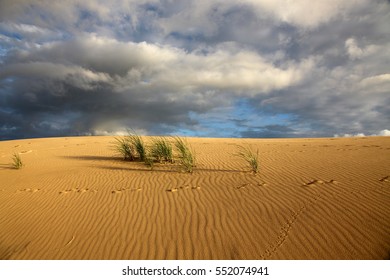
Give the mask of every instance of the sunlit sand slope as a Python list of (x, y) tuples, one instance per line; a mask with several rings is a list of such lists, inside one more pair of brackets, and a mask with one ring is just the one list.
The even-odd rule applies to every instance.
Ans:
[[(221, 139), (193, 138), (187, 139), (196, 152), (198, 162), (193, 174), (183, 173), (177, 164), (156, 164), (153, 171), (141, 162), (125, 162), (109, 147), (114, 137), (71, 137), (65, 138), (31, 139), (0, 142), (0, 259), (386, 259), (390, 257), (390, 137), (315, 139)], [(236, 143), (259, 150), (260, 172), (256, 175), (252, 174), (241, 159), (233, 155), (237, 150)], [(19, 153), (24, 164), (23, 169), (15, 170), (11, 165), (13, 153)], [(151, 138), (145, 137), (147, 143)]]

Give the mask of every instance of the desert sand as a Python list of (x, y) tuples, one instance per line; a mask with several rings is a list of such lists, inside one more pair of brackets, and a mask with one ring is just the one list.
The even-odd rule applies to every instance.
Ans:
[[(390, 137), (307, 139), (228, 139), (188, 138), (197, 156), (197, 166), (192, 174), (181, 172), (177, 164), (157, 164), (152, 172), (144, 163), (123, 161), (110, 147), (113, 137), (97, 136), (0, 141), (0, 259), (222, 259), (390, 259)], [(248, 145), (259, 150), (260, 172), (256, 175), (249, 172), (245, 162), (234, 156), (236, 144)], [(13, 153), (19, 153), (25, 165), (21, 170), (14, 169), (11, 164)]]

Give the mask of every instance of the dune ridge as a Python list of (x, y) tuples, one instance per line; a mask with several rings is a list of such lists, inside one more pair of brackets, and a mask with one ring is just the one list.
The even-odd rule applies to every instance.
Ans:
[[(189, 142), (195, 150), (198, 162), (193, 174), (182, 173), (176, 164), (156, 164), (153, 172), (141, 162), (125, 162), (109, 148), (114, 137), (98, 136), (16, 140), (0, 142), (0, 259), (389, 259), (390, 252), (390, 137), (296, 139), (240, 139), (188, 138)], [(260, 168), (258, 175), (252, 174), (243, 162), (233, 155), (237, 144), (248, 145), (259, 150)], [(20, 154), (25, 165), (21, 170), (13, 169), (10, 163), (14, 152)], [(145, 137), (146, 142), (150, 142), (150, 137)]]

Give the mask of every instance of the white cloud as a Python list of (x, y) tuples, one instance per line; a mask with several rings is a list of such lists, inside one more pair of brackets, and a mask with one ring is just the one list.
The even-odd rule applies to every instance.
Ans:
[(345, 42), (345, 46), (347, 50), (348, 54), (352, 59), (359, 58), (363, 56), (363, 50), (357, 46), (356, 40), (354, 38), (350, 38)]
[(377, 75), (368, 77), (363, 79), (361, 82), (362, 85), (364, 86), (377, 84), (388, 83), (390, 82), (390, 73), (386, 73), (386, 74)]
[(52, 40), (60, 37), (61, 34), (57, 31), (49, 28), (40, 27), (36, 25), (30, 24), (19, 23), (9, 22), (0, 22), (0, 34), (5, 31), (6, 34), (12, 34), (7, 39), (17, 40), (21, 42), (18, 44), (24, 43), (25, 46), (33, 42)]
[[(250, 95), (260, 94), (287, 88), (300, 82), (315, 65), (315, 58), (309, 58), (297, 63), (289, 61), (278, 67), (255, 52), (248, 50), (225, 46), (217, 47), (206, 54), (197, 51), (187, 52), (170, 46), (145, 43), (122, 42), (112, 39), (93, 35), (71, 42), (48, 44), (29, 53), (24, 53), (22, 60), (27, 61), (11, 64), (4, 68), (2, 76), (25, 75), (32, 77), (49, 77), (57, 79), (68, 79), (77, 86), (87, 89), (94, 83), (99, 82), (109, 83), (119, 91), (135, 87), (141, 87), (168, 88), (172, 91), (177, 92), (188, 88), (193, 92), (207, 88), (218, 90), (227, 90), (241, 94)], [(43, 62), (39, 60), (52, 58), (58, 62)], [(114, 66), (116, 70), (122, 69), (122, 73), (110, 71)], [(85, 65), (82, 67), (76, 64)]]
[[(334, 137), (365, 137), (366, 135), (363, 133), (350, 134), (346, 133), (348, 134), (335, 134)], [(376, 134), (371, 134), (367, 136), (389, 136), (390, 136), (390, 130), (386, 129), (382, 130)]]
[(346, 40), (345, 45), (347, 52), (351, 59), (359, 59), (365, 56), (371, 55), (372, 54), (378, 51), (379, 47), (375, 45), (368, 45), (368, 46), (364, 48), (360, 48), (357, 43), (355, 38), (350, 38)]
[(337, 138), (340, 137), (365, 137), (365, 134), (363, 133), (358, 133), (354, 134), (336, 134), (333, 136)]
[(171, 17), (159, 19), (159, 23), (164, 30), (166, 34), (173, 32), (178, 32), (186, 34), (195, 34), (193, 35), (202, 34), (209, 36), (214, 35), (218, 28), (218, 25), (216, 21), (218, 16), (218, 12), (217, 12), (212, 15), (210, 13), (213, 7), (218, 7), (218, 10), (220, 12), (226, 8), (229, 3), (218, 1), (215, 2), (211, 1), (188, 1), (188, 7), (174, 14)]
[[(130, 23), (134, 25), (138, 24), (140, 7), (146, 4), (165, 5), (171, 7), (170, 16), (161, 19), (161, 26), (170, 31), (175, 30), (188, 32), (205, 32), (211, 34), (216, 31), (218, 21), (225, 12), (247, 5), (253, 7), (259, 18), (267, 14), (280, 21), (306, 28), (313, 28), (330, 21), (336, 17), (345, 16), (371, 3), (367, 0), (351, 0), (347, 1), (331, 0), (323, 1), (301, 0), (290, 1), (280, 0), (245, 0), (241, 1), (231, 0), (201, 1), (185, 1), (184, 3), (169, 1), (165, 3), (157, 0), (133, 0), (129, 1), (113, 0), (108, 4), (103, 1), (86, 0), (82, 1), (77, 0), (59, 1), (54, 2), (49, 0), (37, 1), (20, 0), (16, 2), (12, 0), (5, 0), (0, 13), (1, 17), (6, 20), (22, 15), (38, 24), (53, 23), (54, 20), (63, 24), (71, 25), (77, 21), (80, 11), (87, 11), (99, 20), (106, 22), (113, 22), (120, 14), (130, 14)], [(32, 18), (35, 11), (42, 11), (49, 15), (45, 22), (39, 17)]]
[(326, 23), (339, 16), (343, 16), (369, 2), (362, 0), (339, 1), (337, 0), (317, 1), (307, 0), (297, 0), (293, 1), (277, 0), (270, 1), (266, 0), (246, 0), (246, 2), (250, 3), (258, 9), (258, 13), (260, 16), (262, 12), (266, 11), (281, 21), (304, 28), (315, 28), (321, 24)]
[(30, 33), (34, 33), (37, 34), (42, 33), (40, 34), (48, 33), (51, 31), (50, 30), (45, 28), (41, 28), (37, 26), (33, 25), (25, 24), (18, 24), (12, 23), (4, 24), (6, 23), (1, 23), (1, 27), (6, 30), (10, 32)]
[(370, 3), (366, 0), (351, 0), (347, 1), (331, 0), (323, 1), (301, 0), (290, 1), (280, 0), (245, 0), (238, 2), (234, 0), (220, 0), (216, 1), (190, 1), (186, 9), (181, 10), (170, 17), (164, 18), (159, 21), (166, 33), (175, 32), (180, 32), (186, 34), (202, 34), (208, 36), (214, 35), (218, 30), (219, 24), (224, 16), (231, 11), (233, 11), (241, 6), (246, 6), (252, 9), (255, 13), (258, 19), (266, 19), (274, 21), (287, 23), (301, 28), (310, 29), (318, 27), (319, 25), (328, 23), (338, 17), (348, 17), (349, 14), (364, 7)]
[(299, 63), (286, 64), (284, 68), (277, 67), (256, 53), (244, 50), (234, 53), (222, 50), (217, 50), (214, 52), (204, 55), (180, 52), (175, 60), (173, 60), (166, 66), (166, 70), (157, 74), (155, 78), (156, 83), (181, 85), (183, 87), (226, 89), (241, 91), (247, 91), (248, 94), (265, 93), (274, 90), (286, 88), (299, 82), (312, 67), (314, 63), (314, 59), (310, 58)]
[(364, 78), (358, 83), (357, 82), (357, 86), (359, 89), (368, 93), (372, 96), (379, 93), (386, 94), (386, 96), (389, 92), (390, 84), (390, 73), (385, 73), (387, 74), (383, 74), (371, 76)]
[(379, 136), (390, 136), (390, 130), (389, 129), (385, 129), (381, 131), (380, 130)]

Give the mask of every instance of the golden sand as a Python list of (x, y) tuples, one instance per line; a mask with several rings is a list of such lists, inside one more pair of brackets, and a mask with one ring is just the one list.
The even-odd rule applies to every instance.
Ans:
[[(0, 142), (0, 259), (386, 259), (390, 257), (390, 137), (314, 139), (229, 139), (190, 138), (189, 142), (196, 152), (198, 163), (193, 174), (183, 173), (176, 164), (157, 164), (153, 171), (141, 162), (125, 162), (109, 148), (114, 137), (70, 137), (5, 141)], [(235, 144), (251, 145), (255, 149), (259, 148), (260, 172), (256, 175), (250, 173), (244, 162), (232, 155), (236, 150)], [(13, 169), (11, 165), (13, 152), (19, 153), (25, 166), (19, 170)]]

